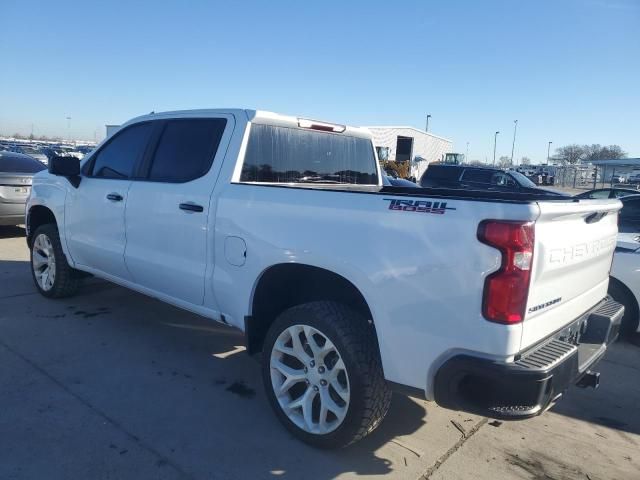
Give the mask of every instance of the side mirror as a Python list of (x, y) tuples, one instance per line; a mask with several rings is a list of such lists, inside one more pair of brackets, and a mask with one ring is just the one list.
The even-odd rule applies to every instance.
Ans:
[(80, 182), (80, 161), (78, 158), (71, 156), (54, 156), (49, 162), (48, 167), (50, 174), (66, 177), (73, 186), (77, 188)]

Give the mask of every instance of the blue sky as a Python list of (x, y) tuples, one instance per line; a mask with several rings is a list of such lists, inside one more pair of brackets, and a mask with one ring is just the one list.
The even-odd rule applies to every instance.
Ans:
[(515, 157), (528, 156), (536, 162), (545, 160), (548, 140), (558, 146), (570, 143), (620, 144), (631, 156), (640, 156), (640, 0), (420, 1), (315, 2), (109, 1), (64, 2), (2, 0), (0, 39), (0, 133), (30, 133), (32, 123), (35, 134), (68, 135), (66, 116), (71, 116), (71, 135), (83, 139), (103, 138), (105, 123), (119, 123), (152, 110), (233, 106), (263, 109), (357, 125), (411, 125), (424, 129), (425, 115), (431, 114), (430, 131), (453, 140), (455, 151), (464, 152), (469, 141), (471, 159), (492, 158), (494, 132), (499, 129), (497, 156), (510, 155), (514, 118), (519, 120)]

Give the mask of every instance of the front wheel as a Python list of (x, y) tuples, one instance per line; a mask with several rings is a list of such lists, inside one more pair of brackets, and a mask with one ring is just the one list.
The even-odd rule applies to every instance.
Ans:
[(271, 404), (281, 422), (298, 438), (316, 447), (335, 448), (346, 446), (364, 437), (378, 426), (388, 411), (392, 394), (384, 379), (374, 329), (359, 314), (342, 304), (326, 301), (318, 301), (292, 307), (279, 315), (269, 330), (264, 344), (262, 368), (265, 387)]
[(39, 226), (34, 233), (31, 249), (31, 267), (33, 279), (38, 290), (43, 296), (51, 298), (60, 298), (73, 295), (77, 291), (79, 284), (79, 272), (68, 265), (60, 241), (57, 227), (53, 223)]

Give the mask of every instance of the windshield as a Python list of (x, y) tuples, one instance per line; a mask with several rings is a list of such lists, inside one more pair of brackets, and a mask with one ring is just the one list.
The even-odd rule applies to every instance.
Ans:
[(522, 174), (516, 171), (511, 171), (509, 172), (518, 183), (520, 186), (530, 188), (535, 188), (536, 184), (534, 183), (525, 176)]

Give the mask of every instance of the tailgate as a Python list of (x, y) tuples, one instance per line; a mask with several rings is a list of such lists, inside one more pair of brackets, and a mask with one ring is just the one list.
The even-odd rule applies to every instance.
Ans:
[(521, 349), (525, 349), (566, 325), (588, 310), (607, 295), (608, 281), (617, 234), (617, 213), (621, 206), (619, 200), (581, 200), (574, 202), (539, 202), (540, 215), (535, 224), (535, 240), (533, 269), (522, 336)]

